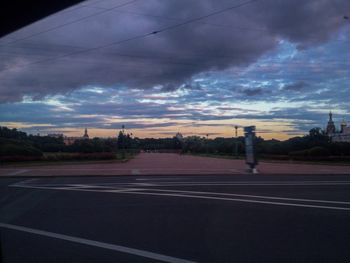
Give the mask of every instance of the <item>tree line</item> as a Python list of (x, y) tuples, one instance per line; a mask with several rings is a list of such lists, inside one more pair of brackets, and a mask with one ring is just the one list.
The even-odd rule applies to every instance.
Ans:
[[(219, 137), (211, 139), (205, 137), (195, 136), (191, 136), (183, 138), (174, 136), (170, 138), (137, 138), (121, 129), (116, 138), (105, 138), (79, 139), (69, 146), (64, 144), (63, 138), (58, 138), (46, 136), (29, 135), (16, 129), (12, 129), (5, 127), (0, 127), (0, 143), (1, 145), (0, 156), (18, 155), (27, 156), (41, 156), (45, 153), (55, 153), (60, 152), (65, 153), (113, 153), (129, 151), (174, 151), (184, 153), (226, 155), (245, 155), (244, 137), (230, 138)], [(255, 140), (257, 154), (261, 156), (287, 156), (295, 158), (303, 158), (315, 156), (350, 156), (350, 143), (344, 142), (331, 142), (329, 137), (319, 128), (312, 128), (307, 135), (303, 136), (294, 137), (284, 141), (274, 140), (266, 140), (259, 136)]]

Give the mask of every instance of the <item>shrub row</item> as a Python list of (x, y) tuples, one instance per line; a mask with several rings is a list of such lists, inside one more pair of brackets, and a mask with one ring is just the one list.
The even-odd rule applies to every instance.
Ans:
[(42, 160), (42, 157), (40, 156), (32, 156), (14, 155), (10, 155), (6, 156), (0, 156), (0, 161), (3, 162), (17, 162), (34, 161), (38, 161)]
[(0, 148), (0, 156), (5, 156), (3, 157), (10, 156), (19, 156), (36, 157), (40, 157), (43, 155), (41, 151), (31, 146), (26, 145), (10, 144), (2, 144)]
[(16, 162), (37, 161), (64, 161), (85, 160), (111, 160), (116, 159), (116, 154), (107, 152), (108, 153), (63, 153), (51, 154), (43, 156), (34, 156), (16, 155), (12, 155), (0, 156), (0, 161), (3, 162)]
[[(258, 156), (258, 159), (267, 159), (281, 161), (288, 161), (292, 160), (299, 161), (318, 161), (337, 162), (343, 162), (350, 163), (350, 156), (320, 156), (300, 155), (269, 155), (263, 154)], [(307, 150), (306, 153), (307, 155)]]
[(331, 154), (330, 153), (328, 149), (323, 147), (318, 146), (316, 147), (312, 147), (314, 148), (298, 151), (293, 151), (289, 153), (289, 156), (294, 157), (327, 157)]
[(107, 152), (104, 152), (100, 153), (61, 153), (45, 155), (43, 158), (44, 161), (61, 161), (80, 160), (111, 160), (116, 158), (116, 154), (115, 153)]

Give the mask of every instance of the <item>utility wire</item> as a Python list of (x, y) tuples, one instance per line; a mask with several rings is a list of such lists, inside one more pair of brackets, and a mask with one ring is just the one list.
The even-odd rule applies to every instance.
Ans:
[(19, 38), (18, 38), (15, 40), (8, 43), (6, 44), (8, 45), (12, 44), (35, 37), (39, 35), (53, 31), (64, 27), (70, 25), (83, 21), (92, 17), (106, 13), (125, 6), (133, 3), (140, 0), (133, 0), (128, 2), (127, 2), (113, 7), (102, 10), (99, 12), (94, 13), (66, 23), (61, 24), (51, 28), (40, 31), (25, 37)]
[(217, 11), (209, 14), (205, 15), (192, 19), (185, 21), (181, 23), (176, 24), (166, 27), (163, 28), (159, 30), (153, 31), (152, 34), (157, 34), (166, 31), (170, 30), (189, 24), (206, 19), (206, 18), (220, 14), (231, 10), (239, 8), (246, 5), (250, 4), (254, 2), (261, 1), (259, 0), (249, 0), (233, 6), (223, 9)]
[(14, 45), (8, 46), (5, 44), (1, 44), (0, 42), (0, 48), (9, 49), (13, 49), (17, 50), (19, 49), (24, 50), (22, 49), (29, 50), (35, 50), (47, 52), (52, 51), (56, 51), (59, 49), (57, 48), (70, 49), (85, 49), (88, 47), (78, 46), (69, 45), (61, 44), (51, 44), (53, 43), (48, 44), (44, 44), (26, 43), (25, 42), (18, 45)]
[[(141, 63), (153, 63), (157, 60), (160, 64), (173, 65), (177, 65), (193, 67), (200, 66), (204, 66), (211, 63), (211, 59), (230, 60), (234, 59), (238, 62), (243, 59), (255, 58), (255, 56), (249, 55), (244, 55), (238, 54), (235, 56), (229, 56), (213, 57), (207, 56), (205, 61), (201, 60), (202, 56), (195, 57), (174, 59), (174, 57), (162, 57), (150, 55), (144, 55), (126, 54), (111, 52), (107, 54), (110, 56), (116, 56), (141, 61)], [(261, 66), (256, 66), (261, 69), (266, 68), (267, 63), (271, 69), (275, 70), (279, 68), (287, 66), (286, 70), (291, 71), (291, 70), (295, 71), (299, 69), (311, 69), (315, 68), (320, 69), (329, 69), (334, 66), (349, 66), (350, 64), (345, 62), (341, 63), (337, 61), (327, 60), (322, 61), (322, 63), (328, 63), (325, 65), (315, 65), (312, 63), (306, 63), (303, 61), (294, 61), (282, 62), (277, 59), (270, 59), (266, 62), (262, 61), (260, 62)], [(108, 64), (116, 62), (113, 58), (108, 59), (102, 58), (100, 59), (101, 61), (83, 59), (74, 59), (74, 61), (68, 63), (87, 63), (100, 64), (105, 61)], [(40, 57), (40, 54), (24, 54), (12, 52), (4, 52), (0, 51), (0, 55), (12, 55), (31, 56)], [(134, 64), (130, 64), (126, 66), (138, 66), (138, 62), (131, 62)], [(186, 59), (191, 59), (191, 61), (186, 61)], [(299, 68), (294, 68), (296, 66)]]
[[(78, 4), (74, 6), (73, 6), (62, 11), (60, 11), (56, 13), (52, 14), (49, 16), (50, 18), (60, 16), (64, 14), (71, 13), (83, 8), (85, 8), (89, 7), (84, 5)], [(5, 38), (10, 40), (14, 40), (10, 42), (20, 41), (22, 39), (18, 39), (10, 34), (4, 37)], [(99, 0), (92, 4), (97, 4), (106, 0)], [(10, 37), (8, 36), (11, 35)], [(11, 42), (7, 43), (8, 44)]]
[[(71, 55), (76, 55), (93, 51), (108, 47), (110, 46), (124, 43), (138, 39), (140, 39), (151, 35), (154, 33), (149, 33), (141, 35), (140, 35), (126, 39), (116, 42), (111, 43), (104, 45), (90, 48), (72, 52), (61, 55), (60, 56), (52, 57), (40, 60), (25, 64), (13, 66), (16, 67), (20, 67), (32, 65), (47, 62), (52, 61), (63, 58), (73, 56)], [(14, 67), (9, 67), (4, 69), (0, 72), (3, 72), (12, 68)]]
[[(113, 12), (130, 14), (138, 16), (150, 17), (158, 19), (166, 20), (171, 21), (184, 21), (183, 19), (156, 15), (142, 13), (126, 10), (112, 10), (115, 11)], [(216, 27), (230, 28), (233, 29), (238, 30), (257, 31), (267, 32), (268, 31), (267, 29), (259, 28), (243, 27), (239, 27), (231, 25), (216, 24), (214, 23), (200, 22), (200, 24), (213, 26)], [(86, 5), (83, 6), (98, 9), (105, 10), (108, 8), (95, 6), (84, 4)]]
[[(230, 10), (236, 9), (254, 2), (261, 1), (259, 0), (249, 0), (239, 4), (229, 7), (210, 13), (206, 15), (200, 16), (183, 22), (169, 26), (147, 33), (121, 40), (94, 47), (81, 50), (75, 51), (61, 55), (56, 57), (40, 60), (25, 64), (13, 66), (16, 67), (20, 67), (52, 61), (58, 59), (89, 52), (102, 49), (116, 45), (124, 44), (125, 43), (136, 40), (141, 39), (170, 30), (199, 21), (207, 18), (213, 16), (223, 13)], [(14, 67), (3, 68), (2, 72), (10, 69)], [(139, 0), (134, 0), (128, 3), (134, 2)], [(104, 13), (108, 10), (103, 10)]]
[[(131, 14), (141, 16), (151, 17), (172, 21), (183, 21), (182, 19), (166, 17), (164, 16), (155, 15), (147, 14), (136, 12), (125, 10), (121, 10), (113, 9), (114, 12)], [(202, 22), (201, 23), (201, 24), (210, 25), (210, 26), (219, 27), (230, 28), (236, 30), (243, 30), (260, 31), (265, 32), (269, 31), (267, 29), (259, 28), (254, 28), (238, 27), (230, 25), (225, 25)], [(110, 9), (102, 7), (94, 6), (90, 4), (89, 5), (83, 4), (85, 5), (79, 5), (77, 9), (84, 7), (91, 8), (100, 9), (108, 11)], [(56, 44), (55, 46), (60, 46), (69, 48), (70, 47), (76, 49), (85, 49), (88, 47), (77, 46)], [(35, 46), (31, 46), (27, 48), (38, 49), (47, 49), (47, 47), (41, 48), (36, 48)], [(320, 38), (309, 36), (307, 37), (309, 38), (318, 40)], [(109, 0), (101, 0), (96, 2), (92, 4), (94, 4), (105, 1), (111, 1)], [(340, 40), (337, 39), (332, 41), (343, 42), (346, 40)], [(0, 44), (0, 47), (5, 47), (5, 46)], [(67, 10), (67, 12), (69, 11), (71, 10)]]
[[(144, 60), (159, 61), (163, 64), (169, 64), (189, 66), (194, 66), (203, 65), (203, 63), (210, 62), (214, 59), (219, 60), (234, 60), (237, 62), (252, 58), (256, 58), (256, 55), (248, 54), (234, 54), (230, 55), (226, 54), (222, 55), (216, 53), (214, 54), (207, 54), (209, 53), (201, 54), (189, 55), (170, 52), (162, 52), (162, 54), (142, 54), (133, 54), (113, 52), (102, 53), (108, 56), (107, 60), (115, 56), (139, 60)], [(302, 65), (312, 67), (320, 67), (317, 65), (313, 65), (312, 63), (308, 63), (297, 61), (292, 61), (282, 62), (278, 59), (270, 58), (266, 61), (261, 61), (261, 64), (273, 63), (273, 66), (280, 65)], [(46, 55), (21, 53), (15, 52), (11, 50), (7, 51), (3, 50), (4, 51), (0, 50), (0, 54), (10, 54), (17, 55), (43, 57), (48, 56)], [(339, 62), (336, 60), (327, 59), (321, 62), (324, 63), (332, 63), (334, 66), (334, 62)], [(82, 61), (86, 61), (92, 64), (91, 60), (74, 59), (78, 62)], [(336, 63), (336, 65), (348, 65), (348, 63)], [(53, 51), (55, 52), (58, 50), (51, 50), (47, 50), (47, 52)], [(45, 59), (50, 59), (55, 58), (57, 57), (49, 57)], [(39, 47), (36, 47), (35, 50), (40, 49)], [(203, 57), (206, 57), (205, 61), (203, 61)], [(320, 68), (326, 68), (324, 66)]]

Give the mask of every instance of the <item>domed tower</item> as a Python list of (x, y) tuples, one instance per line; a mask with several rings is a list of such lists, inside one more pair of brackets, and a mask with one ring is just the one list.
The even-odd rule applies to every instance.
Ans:
[(83, 137), (84, 139), (88, 139), (89, 137), (87, 130), (87, 128), (85, 128), (85, 131)]
[(340, 125), (340, 129), (341, 127), (340, 131), (342, 134), (347, 126), (347, 124), (345, 120), (344, 121), (344, 117)]
[(329, 119), (326, 130), (327, 135), (331, 135), (335, 133), (336, 131), (336, 129), (334, 123), (332, 119), (332, 112), (330, 112), (329, 115)]

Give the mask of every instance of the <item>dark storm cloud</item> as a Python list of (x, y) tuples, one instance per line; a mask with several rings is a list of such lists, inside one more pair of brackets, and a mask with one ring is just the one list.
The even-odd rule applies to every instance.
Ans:
[(129, 129), (135, 129), (154, 128), (167, 127), (179, 125), (178, 124), (177, 122), (168, 122), (160, 123), (148, 124), (137, 122), (116, 122), (101, 128), (116, 129), (120, 129), (122, 126), (123, 125)]
[(282, 89), (288, 91), (294, 91), (298, 92), (303, 90), (308, 86), (307, 83), (303, 82), (304, 81), (300, 81), (292, 84), (284, 85)]
[[(217, 136), (222, 134), (219, 133), (212, 132), (210, 133), (199, 132), (195, 133), (191, 132), (187, 132), (182, 135), (189, 136), (204, 136), (202, 137), (211, 136)], [(172, 132), (156, 132), (152, 134), (157, 134), (157, 135), (161, 134), (163, 135), (170, 136), (168, 135), (173, 136), (174, 134), (174, 132), (170, 131)]]
[(279, 38), (284, 38), (296, 43), (300, 49), (316, 45), (329, 39), (331, 35), (344, 25), (342, 10), (350, 10), (350, 2), (346, 0), (336, 0), (336, 7), (330, 0), (287, 0), (283, 1), (261, 0), (216, 16), (144, 38), (122, 44), (114, 45), (101, 49), (85, 50), (130, 38), (211, 13), (237, 4), (237, 2), (212, 0), (190, 1), (139, 0), (132, 4), (90, 18), (43, 34), (37, 34), (61, 24), (101, 11), (102, 9), (120, 5), (123, 1), (110, 1), (98, 3), (88, 1), (84, 3), (85, 7), (51, 17), (13, 34), (7, 37), (16, 39), (36, 34), (37, 36), (11, 44), (7, 38), (0, 42), (0, 53), (7, 55), (0, 60), (0, 102), (20, 101), (25, 94), (37, 99), (54, 94), (65, 94), (87, 85), (99, 85), (117, 88), (121, 86), (146, 89), (159, 85), (164, 91), (177, 89), (181, 85), (189, 82), (190, 78), (196, 74), (212, 70), (221, 70), (236, 66), (246, 66), (253, 62), (263, 54), (275, 48)]
[(199, 123), (194, 122), (190, 123), (182, 126), (187, 127), (219, 127), (217, 126), (226, 127), (232, 127), (235, 125), (233, 124), (211, 123)]
[(251, 88), (249, 89), (242, 89), (241, 91), (244, 95), (249, 96), (254, 96), (261, 95), (265, 93), (269, 93), (261, 88)]

